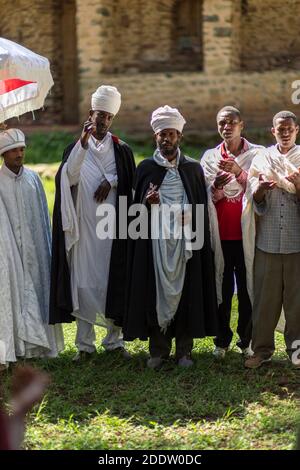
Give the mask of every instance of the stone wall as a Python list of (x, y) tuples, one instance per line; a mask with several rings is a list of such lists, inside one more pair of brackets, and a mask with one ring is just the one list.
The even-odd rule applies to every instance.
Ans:
[(281, 0), (242, 0), (242, 6), (241, 29), (241, 42), (242, 46), (241, 57), (241, 66), (242, 70), (263, 71), (279, 68), (293, 69), (298, 70), (300, 67), (300, 37), (299, 32), (300, 0), (291, 0), (282, 2)]
[[(137, 74), (129, 76), (104, 75), (102, 82), (116, 85), (122, 94), (122, 107), (114, 123), (114, 129), (125, 131), (130, 134), (141, 133), (151, 133), (149, 122), (151, 113), (156, 107), (166, 104), (178, 107), (187, 120), (186, 133), (198, 134), (215, 129), (215, 120), (216, 112), (225, 105), (233, 105), (241, 109), (248, 127), (270, 127), (273, 115), (280, 110), (289, 109), (300, 116), (300, 106), (292, 105), (291, 96), (294, 91), (291, 86), (293, 81), (300, 79), (300, 73), (291, 71), (282, 73), (273, 72), (245, 74), (240, 72), (229, 74), (218, 75), (206, 73), (142, 74)], [(96, 88), (97, 84), (96, 80), (87, 87), (86, 100), (82, 103), (83, 119), (89, 107), (89, 94)]]
[[(76, 28), (75, 19), (76, 0), (17, 0), (10, 2), (0, 0), (0, 36), (17, 42), (39, 54), (46, 56), (49, 60), (54, 81), (54, 85), (45, 103), (45, 111), (36, 113), (37, 120), (44, 123), (78, 122), (78, 116), (77, 107), (78, 103), (77, 82), (78, 84), (77, 61)], [(29, 121), (33, 117), (28, 116)], [(71, 114), (70, 109), (73, 109)]]
[(203, 39), (204, 71), (213, 74), (221, 74), (230, 73), (240, 69), (240, 23), (241, 5), (240, 0), (213, 0), (215, 1), (204, 0), (203, 7)]
[[(153, 36), (153, 26), (158, 17), (152, 2), (144, 2), (141, 11), (141, 18), (147, 18), (148, 27), (143, 25), (143, 35), (138, 41), (145, 46), (142, 56), (138, 54), (137, 40), (134, 39), (139, 30), (129, 36), (127, 43), (121, 28), (118, 40), (114, 44), (112, 54), (120, 68), (114, 68), (111, 74), (105, 66), (105, 61), (99, 64), (99, 76), (86, 70), (81, 76), (81, 89), (85, 92), (80, 103), (80, 115), (85, 117), (89, 104), (89, 96), (100, 83), (111, 83), (119, 87), (123, 97), (123, 104), (116, 125), (129, 132), (141, 132), (149, 129), (149, 115), (155, 107), (166, 103), (179, 107), (189, 120), (187, 129), (199, 131), (214, 129), (216, 111), (225, 104), (231, 104), (241, 107), (250, 126), (268, 126), (274, 113), (283, 108), (298, 110), (291, 102), (292, 82), (300, 77), (296, 72), (287, 74), (285, 70), (279, 70), (274, 73), (242, 73), (241, 68), (246, 52), (253, 51), (253, 55), (258, 57), (267, 50), (261, 50), (256, 40), (252, 39), (252, 48), (246, 48), (250, 29), (245, 27), (246, 18), (251, 16), (251, 1), (247, 2), (238, 0), (204, 0), (202, 4), (203, 60), (203, 71), (185, 73), (172, 71), (167, 60), (167, 38), (163, 39), (160, 29), (157, 35)], [(137, 26), (135, 17), (130, 18), (125, 11), (123, 0), (107, 2), (105, 18), (123, 18), (128, 30)], [(156, 56), (157, 62), (160, 56), (165, 59), (165, 73), (157, 73), (153, 63), (152, 73), (139, 73), (147, 61), (154, 61)], [(253, 38), (260, 38), (257, 29), (262, 28), (261, 21), (272, 17), (272, 2), (255, 2), (258, 4), (267, 3), (258, 27), (252, 21)], [(159, 24), (164, 24), (174, 2), (164, 0), (161, 4)], [(97, 24), (102, 32), (108, 28), (103, 20)], [(260, 72), (259, 63), (252, 60), (253, 71)], [(132, 0), (130, 10), (133, 15), (136, 2)], [(161, 55), (157, 56), (157, 44), (161, 45)], [(297, 0), (290, 0), (286, 2), (296, 5)], [(286, 3), (281, 8), (282, 12), (286, 11)], [(125, 63), (126, 58), (130, 57), (130, 64)], [(286, 33), (289, 28), (287, 22), (285, 28)], [(119, 10), (114, 16), (114, 8)], [(126, 49), (131, 54), (126, 57)], [(281, 16), (277, 8), (276, 15)], [(121, 69), (124, 65), (126, 72)], [(92, 5), (96, 3), (88, 0)], [(173, 60), (177, 60), (174, 53)]]
[[(200, 70), (202, 66), (202, 0), (154, 0), (150, 1), (132, 0), (103, 0), (99, 1), (89, 0), (77, 0), (77, 8), (78, 36), (81, 40), (80, 51), (84, 54), (93, 55), (94, 67), (89, 59), (89, 68), (96, 69), (104, 73), (125, 73), (185, 70)], [(82, 58), (84, 62), (86, 67), (86, 59)]]
[(54, 20), (58, 12), (58, 19), (61, 2), (58, 0), (16, 0), (12, 2), (1, 1), (0, 2), (0, 36), (13, 40), (38, 53), (47, 57), (51, 63), (51, 68), (55, 84), (45, 106), (48, 112), (39, 114), (44, 122), (50, 121), (59, 122), (61, 119), (63, 108), (62, 97), (63, 93), (62, 86), (62, 49), (60, 41), (60, 35), (59, 22)]
[(300, 78), (297, 72), (300, 56), (300, 36), (296, 25), (300, 10), (300, 0), (288, 0), (284, 2), (276, 0), (133, 0), (16, 0), (12, 4), (0, 0), (2, 14), (0, 18), (0, 35), (23, 44), (49, 58), (55, 82), (52, 92), (46, 103), (46, 112), (40, 114), (41, 123), (52, 122), (75, 122), (85, 119), (90, 106), (90, 94), (101, 84), (114, 84), (120, 88), (123, 96), (123, 105), (116, 124), (129, 132), (148, 131), (148, 117), (155, 107), (166, 103), (180, 107), (188, 120), (188, 128), (197, 130), (214, 129), (216, 109), (229, 103), (241, 106), (251, 126), (267, 126), (273, 113), (283, 108), (290, 108), (298, 112), (297, 107), (291, 106), (291, 82)]

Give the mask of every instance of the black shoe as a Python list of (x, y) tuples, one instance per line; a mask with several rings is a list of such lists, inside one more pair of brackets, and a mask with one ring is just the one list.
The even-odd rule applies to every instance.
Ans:
[(147, 361), (147, 367), (151, 369), (158, 369), (162, 366), (164, 361), (163, 358), (159, 357), (150, 357)]
[(132, 359), (132, 357), (130, 353), (123, 347), (119, 347), (112, 350), (106, 350), (107, 353), (117, 353), (121, 355), (124, 359), (128, 360)]
[(193, 359), (192, 361), (190, 354), (183, 356), (182, 357), (178, 359), (178, 366), (184, 368), (188, 368), (193, 366), (194, 364)]
[(84, 351), (78, 351), (74, 357), (72, 359), (73, 362), (78, 362), (76, 363), (87, 361), (92, 359), (94, 354), (95, 353), (91, 353)]

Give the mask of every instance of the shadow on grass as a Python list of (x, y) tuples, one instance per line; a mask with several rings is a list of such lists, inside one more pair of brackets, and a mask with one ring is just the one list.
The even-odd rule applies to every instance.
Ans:
[(187, 370), (179, 368), (171, 358), (159, 371), (148, 370), (146, 366), (147, 355), (145, 351), (134, 352), (131, 360), (127, 361), (118, 354), (99, 351), (91, 360), (77, 364), (71, 361), (75, 351), (69, 348), (59, 358), (50, 360), (38, 360), (30, 363), (47, 371), (53, 378), (44, 403), (43, 418), (54, 425), (58, 419), (69, 419), (71, 415), (79, 424), (107, 411), (110, 416), (116, 416), (122, 419), (130, 419), (130, 423), (151, 428), (154, 423), (164, 426), (168, 426), (178, 422), (182, 425), (187, 422), (214, 421), (220, 418), (233, 417), (243, 419), (250, 403), (265, 402), (265, 393), (281, 398), (299, 398), (300, 371), (294, 371), (287, 361), (275, 359), (271, 364), (254, 371), (243, 369), (243, 355), (231, 350), (223, 361), (216, 361), (210, 351), (195, 352), (193, 357), (195, 364), (193, 368)]

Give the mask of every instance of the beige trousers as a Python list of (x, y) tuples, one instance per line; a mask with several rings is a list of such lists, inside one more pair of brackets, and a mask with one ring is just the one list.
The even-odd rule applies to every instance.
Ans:
[(254, 353), (266, 358), (271, 357), (275, 349), (274, 334), (283, 306), (286, 323), (284, 333), (287, 354), (291, 357), (293, 351), (298, 348), (293, 341), (298, 340), (300, 343), (300, 253), (286, 254), (272, 254), (256, 249), (254, 265), (254, 293), (253, 316), (252, 348)]

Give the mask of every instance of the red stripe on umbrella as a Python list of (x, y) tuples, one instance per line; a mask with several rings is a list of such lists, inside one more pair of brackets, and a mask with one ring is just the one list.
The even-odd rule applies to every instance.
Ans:
[(12, 79), (0, 80), (0, 95), (2, 95), (11, 91), (16, 90), (24, 86), (33, 83), (37, 83), (33, 81), (26, 81), (21, 79), (15, 78), (10, 78)]

